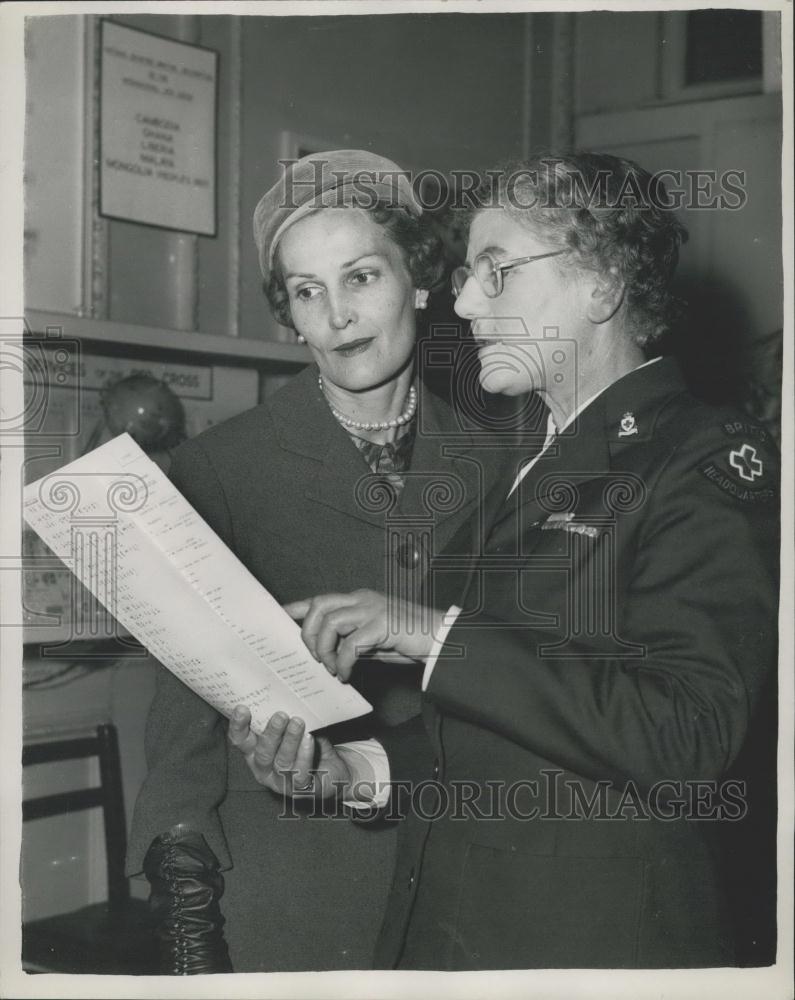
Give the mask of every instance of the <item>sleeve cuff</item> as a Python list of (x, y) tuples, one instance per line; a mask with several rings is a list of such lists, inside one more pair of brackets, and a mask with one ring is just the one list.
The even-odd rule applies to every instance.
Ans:
[(370, 796), (368, 801), (351, 798), (344, 799), (342, 804), (356, 810), (368, 810), (384, 808), (388, 804), (390, 793), (390, 770), (388, 757), (383, 746), (375, 739), (347, 742), (335, 746), (341, 752), (353, 772), (352, 783), (362, 793)]
[(434, 637), (434, 641), (429, 654), (423, 674), (421, 687), (422, 691), (426, 690), (437, 661), (448, 634), (461, 612), (461, 608), (453, 604), (445, 614), (442, 620), (442, 625)]

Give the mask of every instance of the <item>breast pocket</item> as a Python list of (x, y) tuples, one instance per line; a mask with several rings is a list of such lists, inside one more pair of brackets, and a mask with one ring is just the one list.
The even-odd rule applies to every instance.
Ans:
[(453, 968), (469, 969), (599, 967), (633, 967), (637, 960), (636, 944), (643, 886), (643, 860), (636, 858), (579, 858), (530, 855), (471, 844), (463, 867)]

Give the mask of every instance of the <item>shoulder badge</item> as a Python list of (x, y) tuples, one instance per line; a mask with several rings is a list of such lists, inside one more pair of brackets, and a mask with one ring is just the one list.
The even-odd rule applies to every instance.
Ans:
[(743, 421), (735, 421), (722, 424), (723, 431), (729, 439), (722, 450), (700, 467), (700, 472), (722, 491), (745, 503), (769, 502), (777, 496), (776, 483), (776, 463), (771, 450), (768, 446), (769, 437), (765, 431), (754, 424)]
[(751, 482), (762, 476), (764, 472), (764, 464), (755, 447), (747, 442), (743, 442), (743, 445), (729, 452), (729, 465), (736, 470), (742, 479)]

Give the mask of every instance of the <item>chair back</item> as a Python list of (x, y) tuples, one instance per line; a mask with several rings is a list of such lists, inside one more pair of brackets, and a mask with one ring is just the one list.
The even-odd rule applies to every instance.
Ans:
[(125, 905), (130, 899), (129, 884), (124, 872), (126, 849), (126, 823), (117, 730), (113, 724), (104, 724), (97, 727), (94, 736), (65, 738), (28, 744), (23, 747), (22, 761), (24, 766), (85, 758), (98, 757), (100, 785), (35, 797), (22, 801), (22, 816), (25, 821), (97, 807), (102, 807), (106, 852), (108, 891), (108, 902), (111, 909)]

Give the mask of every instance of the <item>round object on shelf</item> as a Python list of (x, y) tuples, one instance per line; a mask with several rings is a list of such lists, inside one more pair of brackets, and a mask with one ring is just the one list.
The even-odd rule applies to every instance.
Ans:
[(104, 389), (101, 398), (101, 404), (108, 429), (114, 436), (124, 432), (128, 432), (146, 453), (172, 448), (185, 439), (185, 413), (181, 401), (165, 383), (147, 374), (135, 374), (121, 379)]

